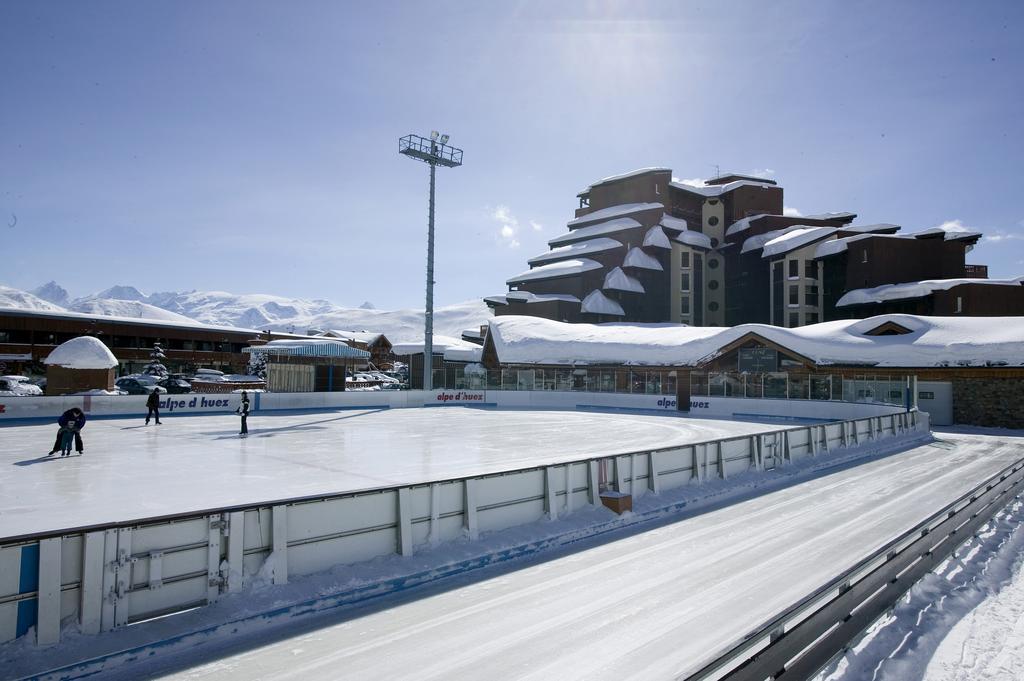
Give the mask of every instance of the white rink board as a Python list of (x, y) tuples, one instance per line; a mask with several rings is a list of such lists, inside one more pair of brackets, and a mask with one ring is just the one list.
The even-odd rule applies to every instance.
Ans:
[(121, 522), (244, 504), (413, 484), (520, 469), (618, 453), (671, 446), (780, 429), (778, 424), (706, 420), (682, 416), (612, 412), (493, 410), (452, 406), (431, 409), (347, 410), (337, 412), (256, 414), (249, 418), (249, 438), (238, 438), (238, 416), (223, 415), (165, 418), (163, 425), (144, 425), (142, 415), (129, 419), (91, 419), (83, 430), (85, 453), (83, 457), (46, 457), (56, 434), (55, 424), (5, 426), (0, 433), (0, 537)]

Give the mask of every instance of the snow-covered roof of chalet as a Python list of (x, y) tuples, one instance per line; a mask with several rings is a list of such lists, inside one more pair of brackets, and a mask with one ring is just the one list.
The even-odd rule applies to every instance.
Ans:
[(690, 246), (710, 250), (712, 247), (711, 238), (707, 235), (699, 232), (691, 231), (684, 231), (675, 236), (676, 241)]
[(608, 207), (592, 212), (569, 221), (567, 225), (570, 229), (575, 226), (581, 226), (590, 223), (615, 217), (624, 216), (634, 213), (659, 208), (664, 209), (664, 205), (660, 203), (634, 203), (632, 204), (622, 204)]
[(508, 300), (525, 303), (538, 303), (559, 301), (575, 303), (579, 303), (580, 299), (574, 295), (566, 294), (537, 294), (527, 291), (511, 291), (503, 296)]
[(52, 366), (59, 366), (70, 369), (83, 370), (110, 369), (118, 365), (118, 361), (108, 348), (99, 339), (89, 336), (80, 336), (69, 340), (56, 347), (44, 360), (44, 364)]
[(898, 231), (902, 226), (890, 223), (874, 223), (876, 224), (858, 225), (845, 225), (840, 230), (845, 232), (870, 233), (892, 231)]
[(671, 216), (667, 214), (664, 214), (660, 220), (660, 225), (667, 229), (678, 231), (684, 231), (688, 229), (687, 221), (683, 219)]
[(638, 247), (633, 247), (626, 255), (623, 263), (623, 267), (634, 267), (651, 270), (662, 271), (664, 269), (657, 259), (648, 254)]
[(870, 288), (852, 290), (843, 295), (836, 303), (836, 307), (841, 307), (884, 302), (888, 301), (919, 298), (927, 296), (939, 290), (946, 290), (964, 284), (1003, 286), (1020, 286), (1024, 281), (1024, 277), (1007, 279), (993, 279), (961, 278), (938, 280), (928, 280), (897, 284), (891, 284)]
[(808, 245), (835, 234), (837, 229), (833, 227), (803, 227), (798, 229), (794, 229), (772, 239), (764, 244), (762, 252), (762, 258), (776, 257)]
[(632, 218), (619, 218), (580, 228), (554, 238), (548, 241), (549, 246), (555, 247), (625, 230), (640, 227), (640, 223)]
[(645, 292), (643, 285), (636, 279), (628, 275), (619, 267), (615, 267), (606, 275), (603, 285), (603, 289), (610, 290), (616, 290), (641, 293)]
[(750, 226), (752, 222), (767, 216), (771, 214), (755, 214), (757, 215), (748, 216), (739, 220), (738, 220), (728, 227), (725, 234), (728, 236), (747, 230)]
[(672, 169), (660, 167), (649, 167), (639, 169), (625, 173), (611, 176), (603, 178), (591, 184), (585, 189), (581, 191), (578, 195), (587, 194), (593, 187), (622, 180), (641, 175), (653, 172), (671, 172)]
[(701, 195), (705, 197), (717, 197), (744, 186), (749, 186), (765, 188), (777, 188), (775, 184), (763, 181), (747, 180), (737, 180), (721, 185), (709, 185), (697, 186), (680, 181), (671, 181), (671, 186), (678, 189)]
[(625, 316), (625, 312), (619, 303), (609, 298), (599, 290), (595, 289), (582, 300), (581, 307), (581, 311), (587, 313), (610, 315), (621, 316)]
[(534, 268), (508, 279), (506, 283), (510, 285), (526, 281), (553, 278), (578, 274), (595, 269), (600, 269), (603, 265), (588, 258), (580, 258), (561, 261)]
[(344, 340), (322, 337), (324, 338), (315, 338), (276, 340), (260, 345), (250, 346), (242, 349), (243, 353), (252, 354), (266, 354), (290, 356), (333, 357), (359, 359), (369, 358), (371, 354), (367, 351), (351, 347)]
[(352, 340), (370, 345), (374, 343), (385, 335), (379, 332), (356, 331), (331, 329), (319, 334), (320, 336), (336, 338), (346, 340)]
[(116, 316), (68, 312), (57, 312), (4, 307), (0, 308), (0, 312), (20, 316), (83, 321), (110, 322), (122, 324), (129, 324), (150, 327), (163, 327), (212, 331), (226, 331), (238, 333), (259, 334), (258, 330), (246, 328), (212, 325), (196, 322), (189, 323), (160, 319)]
[[(891, 314), (860, 320), (841, 320), (789, 329), (760, 324), (748, 324), (729, 328), (658, 324), (571, 324), (527, 316), (500, 316), (489, 320), (489, 336), (501, 364), (680, 366), (695, 366), (719, 354), (721, 350), (751, 333), (822, 366), (924, 367), (954, 365), (1024, 365), (1024, 326), (1018, 318), (978, 317), (931, 317)], [(866, 335), (871, 331), (890, 322), (908, 329), (910, 333), (898, 335)]]
[(644, 237), (642, 245), (646, 246), (669, 249), (672, 248), (670, 241), (660, 225), (656, 225), (648, 230)]
[(857, 217), (857, 213), (847, 212), (828, 212), (820, 214), (809, 215), (801, 216), (809, 219), (822, 220), (833, 220), (852, 219)]
[(548, 252), (534, 257), (527, 261), (532, 266), (546, 262), (550, 262), (623, 247), (622, 242), (606, 237), (599, 237), (583, 241), (579, 241), (568, 245), (554, 248)]
[[(482, 347), (474, 343), (434, 333), (432, 340), (433, 354), (442, 354), (445, 360), (454, 361), (479, 362), (482, 355)], [(422, 340), (396, 344), (393, 349), (394, 354), (401, 356), (420, 354), (424, 353), (424, 344)]]

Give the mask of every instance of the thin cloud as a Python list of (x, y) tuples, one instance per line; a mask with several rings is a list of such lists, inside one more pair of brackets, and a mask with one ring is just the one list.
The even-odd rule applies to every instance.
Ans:
[(530, 220), (529, 223), (534, 232), (542, 232), (544, 229), (543, 225), (533, 220)]
[(498, 231), (495, 238), (498, 243), (510, 249), (515, 249), (519, 248), (520, 244), (518, 237), (520, 226), (518, 219), (512, 214), (508, 206), (503, 205), (499, 205), (493, 212), (491, 216), (499, 225)]
[(704, 179), (698, 178), (694, 178), (688, 179), (672, 177), (672, 182), (689, 186), (697, 188), (702, 188), (706, 186)]
[(794, 217), (803, 217), (803, 213), (797, 208), (790, 206), (784, 206), (783, 211), (783, 216)]
[(977, 231), (972, 228), (965, 226), (960, 219), (956, 219), (952, 220), (948, 220), (937, 226), (938, 229), (949, 232), (962, 232)]

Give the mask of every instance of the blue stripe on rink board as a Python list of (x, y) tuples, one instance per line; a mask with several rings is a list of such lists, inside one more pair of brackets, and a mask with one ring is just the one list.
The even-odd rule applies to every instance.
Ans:
[[(30, 593), (38, 590), (39, 560), (39, 544), (24, 545), (21, 550), (19, 585), (19, 594)], [(23, 636), (37, 621), (38, 601), (34, 598), (18, 602), (16, 637)]]

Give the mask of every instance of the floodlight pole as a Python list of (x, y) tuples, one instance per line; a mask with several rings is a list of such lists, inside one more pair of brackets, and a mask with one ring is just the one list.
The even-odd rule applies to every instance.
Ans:
[(447, 145), (448, 135), (441, 136), (439, 142), (437, 131), (431, 133), (430, 139), (410, 134), (400, 139), (400, 153), (425, 162), (430, 166), (430, 183), (428, 223), (427, 276), (426, 296), (423, 391), (433, 390), (432, 376), (433, 342), (433, 296), (434, 274), (434, 224), (435, 202), (435, 175), (437, 165), (448, 167), (459, 167), (462, 163), (462, 150)]

